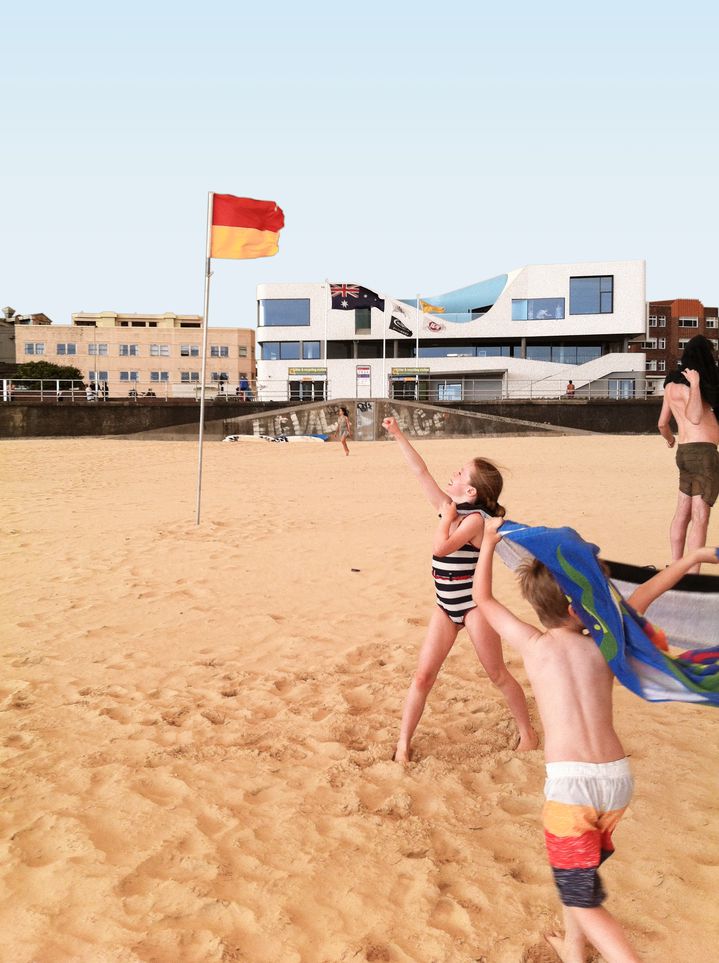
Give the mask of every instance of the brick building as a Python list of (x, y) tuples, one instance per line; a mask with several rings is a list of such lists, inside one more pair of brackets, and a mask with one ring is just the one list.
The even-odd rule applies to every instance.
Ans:
[(717, 307), (705, 307), (700, 300), (693, 299), (674, 299), (648, 302), (646, 332), (644, 336), (633, 341), (629, 346), (630, 353), (646, 353), (646, 376), (648, 391), (653, 385), (655, 393), (662, 393), (665, 375), (675, 369), (686, 345), (691, 338), (699, 334), (706, 336), (713, 344), (715, 350), (719, 349), (719, 327)]

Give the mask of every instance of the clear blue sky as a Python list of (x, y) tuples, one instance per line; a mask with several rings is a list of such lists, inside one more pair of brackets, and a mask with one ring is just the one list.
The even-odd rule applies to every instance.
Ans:
[(206, 199), (208, 190), (276, 200), (286, 213), (280, 253), (272, 259), (214, 262), (210, 324), (254, 326), (256, 283), (264, 281), (352, 281), (398, 297), (437, 294), (530, 263), (646, 257), (649, 297), (695, 296), (712, 305), (719, 301), (717, 262), (718, 187), (719, 15), (709, 3), (544, 2), (485, 3), (477, 2), (279, 2), (256, 5), (219, 0), (210, 5), (128, 0), (106, 12), (98, 2), (29, 2), (3, 17), (0, 300), (22, 312), (46, 311), (56, 323), (68, 323), (73, 310), (102, 310), (197, 313), (202, 309)]

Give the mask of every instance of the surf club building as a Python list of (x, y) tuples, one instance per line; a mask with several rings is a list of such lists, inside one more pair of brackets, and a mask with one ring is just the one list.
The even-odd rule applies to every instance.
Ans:
[(646, 330), (645, 261), (635, 260), (528, 266), (441, 295), (404, 299), (351, 282), (259, 284), (256, 354), (258, 398), (277, 399), (286, 391), (289, 401), (382, 397), (437, 401), (466, 401), (518, 397), (567, 397), (567, 383), (573, 382), (572, 396), (630, 398), (644, 392), (645, 355), (629, 351), (629, 342)]

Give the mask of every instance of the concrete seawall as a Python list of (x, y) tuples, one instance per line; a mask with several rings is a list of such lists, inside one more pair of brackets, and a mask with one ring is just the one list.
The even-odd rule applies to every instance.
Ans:
[[(357, 440), (382, 439), (381, 420), (388, 415), (398, 417), (407, 433), (418, 437), (496, 434), (519, 434), (593, 432), (616, 434), (654, 434), (662, 399), (640, 400), (505, 401), (432, 405), (407, 401), (340, 399), (335, 401), (288, 406), (286, 402), (210, 402), (205, 407), (205, 427), (207, 440), (217, 440), (229, 434), (303, 434), (330, 433), (335, 430), (339, 404), (345, 404), (350, 410)], [(90, 404), (18, 403), (0, 404), (0, 438), (102, 436), (168, 439), (195, 438), (199, 421), (199, 405), (195, 402), (156, 403), (115, 402)]]

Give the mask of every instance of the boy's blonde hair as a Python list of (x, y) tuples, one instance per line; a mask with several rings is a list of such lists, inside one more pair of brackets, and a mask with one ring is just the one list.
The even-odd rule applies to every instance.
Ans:
[(543, 625), (547, 628), (559, 627), (565, 623), (569, 617), (568, 609), (569, 603), (567, 597), (545, 565), (536, 559), (529, 559), (522, 562), (517, 569), (516, 573), (518, 578), (522, 595), (532, 606)]

